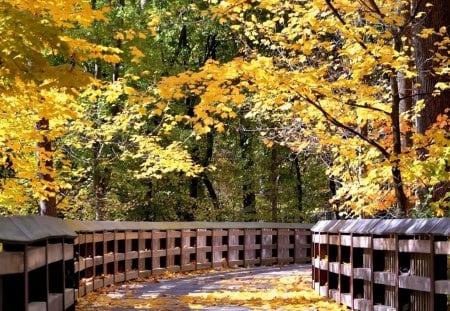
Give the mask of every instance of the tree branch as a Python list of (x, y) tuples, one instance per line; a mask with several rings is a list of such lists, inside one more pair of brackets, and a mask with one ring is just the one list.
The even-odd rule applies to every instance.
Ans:
[(367, 109), (380, 112), (388, 116), (390, 116), (392, 115), (388, 112), (382, 109), (369, 106), (365, 105), (361, 105), (352, 103), (344, 103), (344, 105), (346, 105), (354, 107)]
[[(335, 8), (331, 2), (331, 0), (325, 0), (325, 1), (337, 19), (346, 27), (346, 25), (347, 25), (345, 21), (339, 13), (337, 9)], [(367, 46), (360, 40), (356, 39), (357, 43), (365, 50), (368, 50)]]
[(302, 96), (303, 98), (321, 112), (326, 119), (331, 123), (336, 126), (345, 130), (353, 134), (372, 146), (379, 150), (385, 159), (389, 159), (390, 157), (390, 153), (383, 147), (374, 140), (367, 137), (363, 135), (354, 129), (342, 123), (328, 113), (321, 105), (307, 97)]

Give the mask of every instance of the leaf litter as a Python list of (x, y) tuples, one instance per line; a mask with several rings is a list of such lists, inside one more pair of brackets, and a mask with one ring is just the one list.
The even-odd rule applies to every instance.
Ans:
[(346, 310), (345, 307), (317, 294), (311, 287), (311, 280), (310, 269), (303, 265), (301, 269), (291, 269), (284, 271), (282, 267), (273, 267), (242, 269), (210, 270), (185, 273), (167, 273), (158, 277), (152, 277), (109, 287), (80, 298), (77, 303), (77, 311), (94, 311), (104, 310), (113, 311), (136, 310), (159, 310), (163, 311), (204, 310), (216, 311), (221, 310), (239, 311), (256, 310), (288, 310), (311, 311)]

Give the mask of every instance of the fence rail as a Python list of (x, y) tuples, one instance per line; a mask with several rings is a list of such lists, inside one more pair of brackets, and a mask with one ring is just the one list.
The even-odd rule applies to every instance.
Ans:
[(448, 298), (450, 294), (449, 266), (450, 244), (450, 218), (439, 219), (406, 219), (384, 220), (347, 220), (321, 221), (312, 228), (312, 268), (313, 286), (321, 295), (330, 297), (354, 310), (378, 310), (382, 311), (409, 310), (447, 310)]
[(261, 223), (214, 223), (196, 222), (176, 223), (64, 221), (55, 218), (40, 216), (6, 217), (0, 217), (0, 311), (18, 310), (33, 311), (51, 311), (74, 310), (76, 299), (90, 292), (112, 284), (141, 277), (161, 274), (167, 271), (174, 272), (226, 267), (300, 263), (311, 262), (311, 225), (297, 224)]
[(184, 223), (145, 223), (123, 222), (90, 222), (68, 221), (67, 225), (78, 234), (74, 247), (76, 254), (75, 258), (76, 288), (76, 296), (80, 297), (90, 292), (111, 284), (137, 278), (161, 274), (167, 271), (172, 272), (188, 271), (204, 269), (228, 267), (299, 263), (311, 262), (310, 250), (311, 240), (309, 229), (313, 226), (301, 224), (253, 223), (206, 223), (202, 222)]

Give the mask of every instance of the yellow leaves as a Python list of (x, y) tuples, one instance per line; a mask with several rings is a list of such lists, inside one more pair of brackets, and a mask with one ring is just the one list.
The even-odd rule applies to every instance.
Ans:
[(419, 34), (417, 34), (417, 36), (423, 39), (427, 39), (430, 36), (434, 34), (434, 29), (432, 28), (425, 28), (421, 30)]
[(73, 0), (55, 0), (49, 3), (48, 1), (42, 0), (29, 1), (15, 0), (7, 0), (5, 1), (23, 10), (27, 10), (33, 14), (51, 18), (52, 22), (59, 26), (73, 28), (77, 22), (85, 27), (90, 25), (95, 20), (106, 20), (105, 14), (110, 9), (104, 8), (100, 10), (93, 10), (90, 5), (89, 2)]
[(134, 155), (125, 153), (123, 157), (125, 159), (130, 156), (135, 158), (139, 158), (145, 155), (145, 159), (141, 166), (141, 170), (134, 175), (138, 178), (147, 178), (151, 177), (156, 178), (161, 178), (166, 174), (173, 172), (182, 172), (189, 176), (193, 176), (200, 173), (202, 171), (201, 167), (193, 163), (187, 150), (178, 142), (174, 142), (165, 147), (161, 145), (156, 137), (150, 137), (136, 136), (135, 141), (139, 146), (139, 153)]
[(435, 88), (441, 91), (443, 91), (447, 89), (450, 89), (450, 82), (438, 82), (435, 86)]
[(76, 61), (84, 61), (92, 58), (96, 58), (101, 59), (109, 63), (118, 63), (122, 60), (119, 56), (122, 52), (120, 49), (112, 47), (108, 47), (95, 44), (91, 43), (86, 40), (82, 39), (77, 39), (71, 38), (67, 36), (60, 36), (61, 40), (69, 45), (70, 49), (74, 52), (73, 56), (76, 58)]
[(145, 54), (136, 47), (134, 46), (129, 47), (130, 50), (132, 55), (134, 56), (131, 61), (135, 63), (139, 63), (140, 59), (143, 57), (145, 57)]
[[(269, 279), (263, 279), (256, 277), (250, 279), (241, 290), (225, 290), (208, 293), (191, 293), (181, 298), (185, 302), (189, 304), (192, 308), (203, 308), (213, 305), (237, 305), (246, 307), (252, 309), (276, 310), (280, 309), (287, 310), (345, 310), (345, 308), (336, 303), (332, 303), (316, 294), (309, 283), (305, 281), (306, 276), (294, 276), (290, 277), (285, 277)], [(228, 281), (231, 287), (233, 287), (233, 283)]]
[(153, 16), (150, 22), (147, 23), (147, 26), (151, 35), (153, 36), (157, 35), (157, 31), (161, 21), (160, 22), (160, 17), (156, 15), (157, 16)]
[[(251, 270), (236, 270), (222, 269), (219, 276), (217, 271), (197, 271), (189, 273), (163, 274), (164, 282), (159, 283), (158, 279), (154, 277), (147, 279), (147, 283), (138, 282), (140, 285), (108, 290), (106, 293), (96, 292), (80, 298), (78, 305), (80, 311), (88, 310), (94, 304), (100, 309), (113, 306), (119, 306), (130, 309), (179, 310), (237, 309), (260, 310), (323, 311), (343, 311), (347, 308), (318, 295), (311, 287), (311, 281), (310, 272), (296, 271), (290, 271), (288, 277), (286, 272), (278, 270), (274, 273), (255, 272)], [(176, 278), (181, 274), (186, 292), (182, 290), (168, 294), (164, 294), (164, 288), (180, 284)], [(136, 293), (130, 289), (140, 287), (142, 291), (152, 293), (146, 297), (135, 297)], [(267, 269), (276, 270), (273, 268), (267, 267)]]
[(125, 35), (124, 37), (123, 33), (119, 32), (117, 33), (112, 37), (116, 40), (123, 40), (125, 39)]

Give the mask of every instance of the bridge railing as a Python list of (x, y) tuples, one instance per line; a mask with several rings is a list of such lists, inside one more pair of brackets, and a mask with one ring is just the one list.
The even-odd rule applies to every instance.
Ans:
[(329, 297), (355, 310), (447, 310), (448, 298), (450, 294), (449, 266), (450, 246), (450, 218), (435, 219), (349, 220), (320, 221), (312, 229), (312, 268), (313, 286), (321, 295)]
[(75, 252), (76, 296), (80, 297), (92, 291), (118, 282), (170, 272), (189, 271), (214, 268), (280, 264), (305, 263), (311, 262), (311, 238), (310, 229), (313, 225), (253, 222), (237, 223), (222, 222), (217, 223), (197, 222), (122, 222), (66, 221), (67, 225), (78, 234), (74, 246)]
[(65, 225), (62, 220), (50, 217), (37, 216), (0, 217), (0, 311), (20, 310), (31, 311), (50, 311), (73, 310), (74, 306), (75, 291), (73, 279), (74, 263), (74, 251), (73, 244), (76, 234)]

